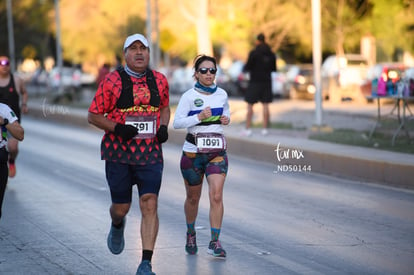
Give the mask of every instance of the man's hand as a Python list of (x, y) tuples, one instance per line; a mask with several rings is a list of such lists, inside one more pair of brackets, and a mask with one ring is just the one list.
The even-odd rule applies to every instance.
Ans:
[(121, 136), (123, 140), (129, 140), (136, 136), (138, 133), (138, 129), (135, 127), (131, 125), (126, 125), (118, 123), (115, 127), (114, 129), (114, 133), (119, 136)]
[(159, 142), (159, 143), (163, 143), (167, 141), (168, 139), (168, 129), (166, 125), (161, 125), (159, 129), (158, 130), (156, 135)]

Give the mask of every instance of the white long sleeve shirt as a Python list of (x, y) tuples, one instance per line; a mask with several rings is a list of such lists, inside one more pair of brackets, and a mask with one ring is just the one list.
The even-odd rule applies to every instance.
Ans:
[[(185, 92), (182, 96), (179, 102), (174, 116), (173, 127), (176, 129), (180, 129), (187, 128), (187, 132), (191, 134), (204, 133), (216, 133), (223, 134), (223, 128), (219, 121), (222, 115), (230, 118), (230, 112), (227, 93), (222, 89), (218, 87), (216, 92), (211, 94), (201, 93), (192, 88)], [(212, 115), (209, 119), (201, 121), (198, 118), (198, 114), (208, 106), (211, 107)], [(193, 144), (185, 140), (183, 147), (183, 151), (190, 152), (197, 152), (197, 147)]]

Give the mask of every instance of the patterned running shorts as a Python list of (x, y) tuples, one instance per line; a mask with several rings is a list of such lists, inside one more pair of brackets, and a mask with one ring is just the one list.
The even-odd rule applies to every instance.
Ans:
[(228, 160), (226, 151), (219, 151), (221, 152), (207, 153), (195, 153), (183, 152), (181, 159), (180, 166), (182, 175), (186, 183), (192, 186), (202, 184), (204, 175), (208, 176), (212, 174), (222, 174), (225, 176), (227, 175), (228, 167)]

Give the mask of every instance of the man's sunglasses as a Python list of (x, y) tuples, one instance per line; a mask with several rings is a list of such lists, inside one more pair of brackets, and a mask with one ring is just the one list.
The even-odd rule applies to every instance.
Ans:
[(202, 68), (198, 69), (198, 73), (199, 72), (202, 74), (207, 74), (208, 70), (211, 74), (215, 74), (217, 71), (217, 69), (213, 68)]
[(1, 60), (0, 63), (1, 66), (7, 66), (11, 63), (7, 60)]

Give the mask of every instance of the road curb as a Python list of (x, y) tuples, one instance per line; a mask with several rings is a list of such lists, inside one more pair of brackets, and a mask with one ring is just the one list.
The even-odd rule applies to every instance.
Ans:
[[(414, 177), (414, 156), (406, 154), (342, 145), (333, 144), (289, 137), (278, 137), (279, 142), (260, 141), (227, 135), (228, 153), (256, 160), (274, 164), (274, 173), (286, 173), (313, 172), (365, 182), (379, 183), (395, 187), (414, 189), (414, 185), (409, 179)], [(28, 116), (49, 121), (76, 125), (83, 127), (94, 127), (87, 123), (87, 110), (77, 109), (65, 106), (49, 105), (44, 104), (39, 106), (30, 106), (30, 112)], [(169, 142), (176, 144), (182, 144), (185, 137), (185, 131), (169, 128)], [(285, 154), (285, 158), (280, 158), (280, 154)]]
[[(256, 141), (230, 137), (228, 140), (228, 150), (230, 153), (250, 158), (256, 160), (274, 164), (275, 173), (313, 172), (365, 182), (379, 183), (402, 188), (414, 189), (414, 184), (408, 180), (414, 176), (414, 158), (410, 156), (413, 161), (409, 163), (391, 161), (391, 158), (397, 159), (402, 154), (391, 152), (379, 152), (373, 153), (370, 159), (356, 153), (362, 149), (344, 145), (335, 145), (312, 141), (308, 144), (303, 140), (291, 138), (285, 139), (279, 138), (281, 145), (278, 151), (278, 144), (263, 143)], [(387, 158), (383, 158), (373, 159), (377, 156), (384, 155), (389, 154), (394, 155)], [(318, 150), (319, 146), (325, 147), (325, 150)], [(350, 152), (347, 154), (342, 152)]]

